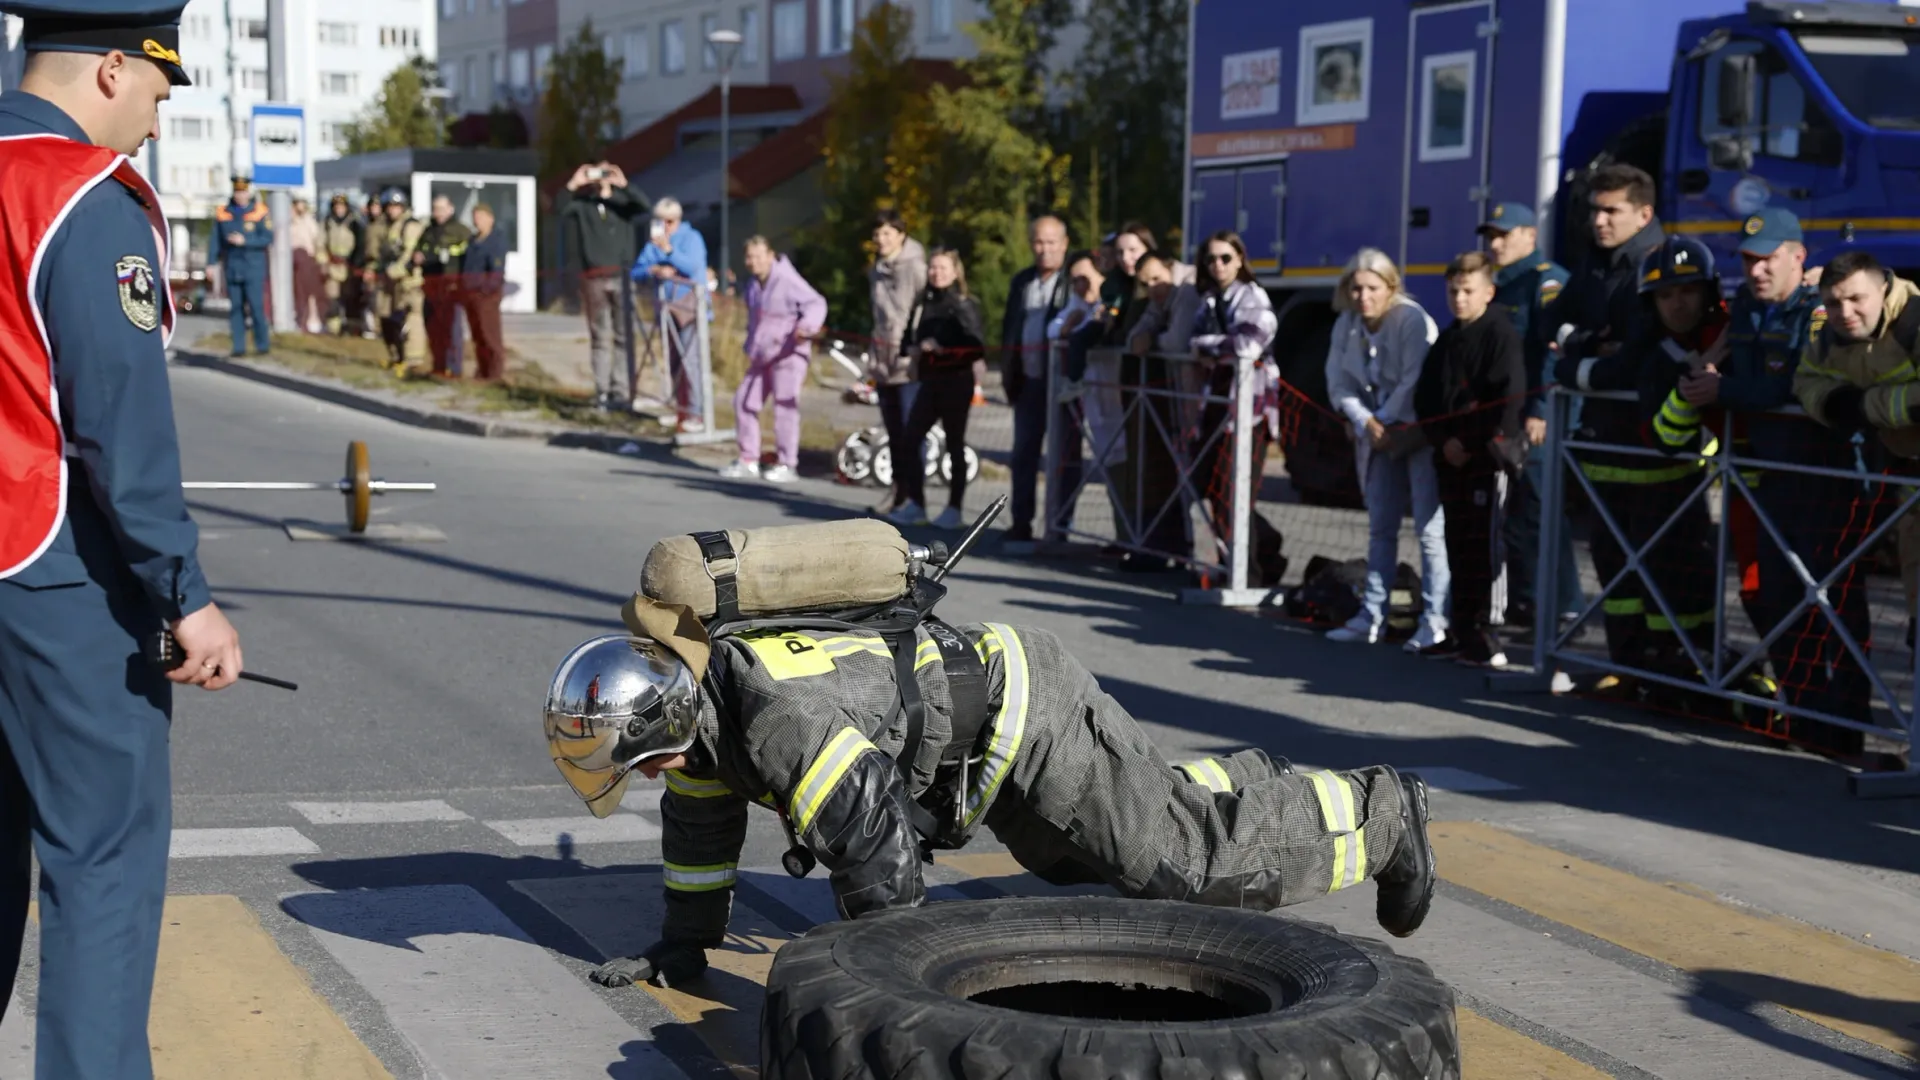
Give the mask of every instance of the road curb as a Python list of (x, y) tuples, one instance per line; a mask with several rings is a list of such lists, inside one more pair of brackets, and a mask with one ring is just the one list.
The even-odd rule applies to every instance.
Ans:
[(672, 453), (673, 447), (666, 438), (632, 433), (602, 432), (552, 425), (508, 421), (400, 403), (350, 388), (338, 383), (239, 362), (187, 349), (176, 349), (170, 359), (178, 365), (209, 370), (299, 394), (408, 425), (477, 437), (539, 440), (553, 446), (589, 448), (617, 454), (630, 444)]

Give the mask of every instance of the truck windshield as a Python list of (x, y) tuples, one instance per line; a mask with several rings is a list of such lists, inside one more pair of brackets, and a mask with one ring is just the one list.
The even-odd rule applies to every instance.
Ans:
[(1853, 115), (1873, 127), (1920, 130), (1920, 35), (1900, 33), (1838, 33), (1800, 34), (1797, 39), (1818, 74)]

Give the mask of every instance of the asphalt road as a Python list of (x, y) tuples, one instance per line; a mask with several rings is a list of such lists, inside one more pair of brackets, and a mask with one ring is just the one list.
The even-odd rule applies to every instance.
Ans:
[[(332, 479), (349, 438), (368, 442), (376, 476), (437, 481), (439, 492), (375, 500), (375, 522), (434, 526), (444, 541), (378, 545), (289, 539), (285, 519), (340, 520), (339, 500), (327, 494), (194, 493), (205, 568), (242, 634), (249, 668), (300, 682), (296, 695), (254, 685), (178, 697), (174, 746), (176, 854), (153, 1035), (160, 1074), (445, 1077), (726, 1075), (724, 1065), (751, 1067), (754, 996), (770, 950), (822, 914), (823, 882), (752, 872), (736, 901), (735, 940), (703, 984), (677, 991), (601, 991), (583, 978), (602, 955), (645, 945), (658, 909), (657, 789), (636, 785), (618, 817), (596, 823), (558, 780), (540, 739), (539, 705), (554, 664), (580, 639), (612, 631), (649, 545), (672, 532), (826, 519), (853, 513), (868, 494), (810, 482), (790, 490), (728, 482), (650, 449), (631, 457), (416, 430), (203, 370), (172, 370), (188, 479)], [(958, 574), (943, 615), (1041, 626), (1058, 633), (1175, 760), (1253, 745), (1315, 767), (1388, 762), (1432, 775), (1446, 881), (1428, 928), (1397, 947), (1426, 959), (1460, 991), (1468, 1077), (1875, 1077), (1916, 1074), (1920, 1039), (1920, 802), (1856, 802), (1835, 766), (1714, 729), (1537, 696), (1489, 693), (1481, 676), (1384, 648), (1339, 647), (1274, 621), (1171, 602), (1167, 585), (1077, 565), (999, 559), (990, 545)], [(933, 870), (948, 896), (1037, 889), (986, 840)], [(1373, 936), (1370, 883), (1288, 913)], [(0, 1077), (28, 1075), (32, 979), (0, 1033)], [(772, 815), (756, 815), (742, 867), (776, 867), (785, 842)]]

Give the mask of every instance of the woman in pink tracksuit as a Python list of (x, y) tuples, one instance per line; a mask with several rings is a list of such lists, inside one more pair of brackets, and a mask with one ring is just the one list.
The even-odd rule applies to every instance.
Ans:
[[(759, 477), (774, 484), (795, 482), (800, 434), (799, 398), (809, 365), (811, 340), (820, 333), (828, 313), (825, 299), (805, 281), (785, 256), (776, 256), (765, 238), (756, 236), (746, 241), (744, 259), (750, 275), (744, 295), (748, 312), (745, 345), (749, 368), (734, 397), (735, 422), (740, 458), (720, 471), (729, 479)], [(760, 416), (767, 396), (772, 395), (777, 463), (764, 471), (760, 470), (761, 440)]]

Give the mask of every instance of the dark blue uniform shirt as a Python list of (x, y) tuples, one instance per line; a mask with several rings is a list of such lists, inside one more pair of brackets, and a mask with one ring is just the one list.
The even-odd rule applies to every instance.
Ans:
[(462, 265), (464, 285), (476, 292), (497, 292), (503, 288), (505, 264), (509, 249), (508, 240), (503, 230), (497, 226), (484, 238), (473, 238), (467, 247)]
[[(256, 194), (252, 202), (243, 207), (232, 199), (223, 209), (231, 220), (214, 220), (210, 245), (210, 260), (222, 262), (227, 282), (238, 283), (266, 281), (268, 252), (273, 240), (271, 216), (263, 213), (265, 206), (261, 196)], [(228, 240), (228, 233), (240, 233), (244, 242), (237, 245)]]
[[(1815, 328), (1816, 311), (1824, 316), (1818, 288), (1805, 284), (1780, 305), (1765, 305), (1744, 284), (1732, 300), (1728, 332), (1729, 352), (1719, 391), (1719, 405), (1733, 412), (1763, 412), (1796, 403), (1792, 383), (1801, 354)], [(1747, 421), (1747, 434), (1754, 456), (1777, 460), (1800, 460), (1821, 464), (1829, 454), (1814, 462), (1812, 442), (1833, 443), (1811, 422), (1797, 417), (1756, 416)]]
[[(9, 580), (32, 588), (96, 580), (112, 591), (125, 587), (129, 571), (164, 620), (176, 619), (206, 605), (211, 600), (197, 557), (197, 530), (185, 506), (162, 330), (140, 328), (123, 305), (117, 265), (128, 258), (144, 259), (155, 274), (155, 291), (166, 288), (150, 223), (136, 193), (109, 179), (85, 194), (46, 245), (36, 293), (52, 350), (61, 424), (70, 447), (66, 517), (51, 545), (36, 562)], [(0, 96), (0, 136), (51, 132), (86, 143), (84, 131), (60, 109), (36, 96), (12, 90)]]
[[(1554, 262), (1536, 257), (1530, 257), (1500, 269), (1495, 276), (1496, 295), (1493, 302), (1507, 309), (1522, 342), (1528, 391), (1539, 391), (1545, 381), (1545, 360), (1551, 333), (1545, 308), (1557, 298), (1569, 279), (1569, 272)], [(1537, 394), (1529, 399), (1524, 415), (1529, 418), (1546, 418), (1545, 394)]]

